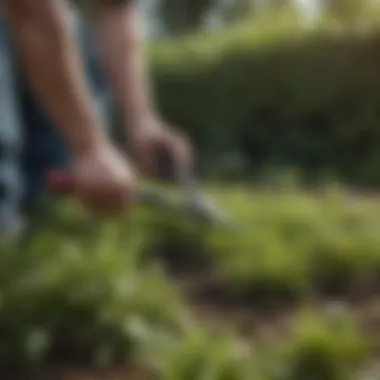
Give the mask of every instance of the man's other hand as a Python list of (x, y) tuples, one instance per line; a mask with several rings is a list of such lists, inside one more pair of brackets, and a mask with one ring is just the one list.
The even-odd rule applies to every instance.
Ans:
[(190, 143), (186, 137), (173, 128), (164, 123), (158, 118), (151, 116), (147, 116), (141, 118), (128, 127), (128, 138), (133, 156), (137, 166), (141, 172), (151, 178), (158, 178), (161, 176), (159, 164), (159, 156), (161, 152), (170, 159), (172, 167), (168, 170), (175, 173), (175, 175), (182, 175), (189, 172), (193, 163), (193, 157)]

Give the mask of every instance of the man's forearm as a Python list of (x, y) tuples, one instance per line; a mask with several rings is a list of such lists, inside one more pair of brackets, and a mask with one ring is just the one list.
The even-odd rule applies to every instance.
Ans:
[(70, 29), (69, 10), (66, 3), (61, 0), (9, 0), (7, 4), (12, 31), (22, 66), (31, 86), (47, 113), (59, 129), (61, 134), (73, 152), (79, 152), (96, 145), (104, 138), (101, 126), (84, 77), (73, 30)]
[(137, 120), (141, 118), (144, 114), (152, 112), (153, 108), (150, 90), (148, 84), (142, 51), (142, 36), (137, 1), (97, 0), (98, 7), (96, 12), (95, 19), (96, 26), (100, 43), (101, 54), (104, 66), (107, 73), (113, 89), (115, 93), (116, 99), (124, 115), (125, 119), (130, 126), (135, 125)]

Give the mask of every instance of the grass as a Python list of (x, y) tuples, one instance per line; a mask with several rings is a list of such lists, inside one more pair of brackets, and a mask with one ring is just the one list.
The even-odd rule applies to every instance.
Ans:
[[(58, 205), (55, 213), (40, 220), (39, 230), (21, 247), (1, 251), (0, 259), (0, 368), (38, 370), (52, 364), (83, 365), (98, 369), (127, 364), (144, 368), (148, 373), (145, 377), (165, 380), (200, 379), (325, 380), (356, 379), (360, 370), (367, 368), (375, 357), (377, 338), (364, 322), (352, 300), (373, 297), (379, 291), (380, 235), (380, 207), (375, 200), (351, 196), (342, 190), (331, 189), (315, 196), (292, 188), (282, 191), (211, 187), (210, 192), (218, 203), (242, 225), (238, 230), (215, 229), (174, 214), (162, 213), (140, 208), (122, 221), (106, 222), (90, 218), (73, 204)], [(236, 315), (242, 310), (252, 329), (261, 334), (242, 333)], [(200, 305), (214, 307), (215, 315), (206, 312), (210, 325), (198, 311)], [(284, 334), (269, 332), (287, 320)], [(330, 308), (331, 296), (344, 308)], [(221, 329), (215, 329), (216, 319), (222, 319)], [(275, 309), (276, 323), (269, 317)]]

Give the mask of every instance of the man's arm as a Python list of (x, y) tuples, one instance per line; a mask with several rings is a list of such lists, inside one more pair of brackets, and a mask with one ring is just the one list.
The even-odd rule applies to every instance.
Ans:
[(115, 94), (116, 99), (123, 113), (124, 119), (131, 128), (139, 124), (141, 117), (151, 114), (153, 111), (153, 104), (148, 84), (142, 51), (142, 34), (141, 30), (138, 6), (138, 0), (96, 0), (97, 7), (95, 13), (95, 21), (101, 52), (102, 60)]
[(51, 117), (69, 146), (72, 156), (72, 186), (78, 199), (95, 212), (105, 215), (117, 215), (129, 209), (133, 202), (135, 188), (133, 171), (107, 140), (87, 87), (74, 36), (69, 27), (70, 23), (68, 4), (63, 0), (7, 0), (9, 14), (14, 36), (23, 66), (31, 85), (41, 104)]
[(138, 0), (96, 0), (97, 7), (95, 19), (99, 38), (101, 54), (104, 66), (109, 77), (114, 94), (123, 114), (126, 125), (126, 133), (139, 168), (146, 174), (153, 175), (160, 175), (157, 158), (157, 152), (164, 152), (170, 156), (174, 167), (182, 172), (188, 171), (191, 165), (192, 158), (190, 146), (185, 138), (173, 130), (160, 120), (153, 103), (145, 68), (142, 50), (142, 35), (138, 5)]
[(78, 153), (96, 146), (104, 137), (100, 121), (86, 84), (73, 30), (70, 29), (70, 15), (67, 3), (61, 0), (8, 0), (7, 4), (12, 33), (24, 71), (31, 86), (38, 98), (65, 140), (72, 152)]

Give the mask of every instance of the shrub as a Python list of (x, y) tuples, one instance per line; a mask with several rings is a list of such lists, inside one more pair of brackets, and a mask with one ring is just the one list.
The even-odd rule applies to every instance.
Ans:
[[(316, 312), (303, 314), (294, 321), (295, 328), (284, 346), (276, 339), (279, 349), (251, 345), (245, 350), (234, 331), (230, 334), (211, 333), (190, 316), (181, 299), (164, 278), (163, 270), (155, 262), (153, 254), (160, 255), (158, 242), (172, 242), (174, 247), (198, 247), (212, 264), (205, 276), (224, 280), (224, 289), (232, 290), (236, 298), (243, 293), (277, 294), (310, 295), (309, 291), (320, 290), (334, 278), (339, 285), (349, 283), (356, 291), (361, 279), (376, 278), (379, 268), (378, 232), (380, 227), (377, 202), (348, 198), (346, 193), (334, 191), (319, 199), (294, 189), (278, 193), (273, 191), (249, 192), (245, 189), (230, 189), (226, 192), (214, 189), (216, 200), (241, 223), (238, 230), (212, 229), (177, 215), (157, 213), (141, 208), (120, 223), (99, 221), (81, 214), (76, 207), (63, 206), (62, 211), (46, 218), (44, 228), (20, 247), (0, 251), (0, 367), (32, 370), (59, 361), (101, 366), (132, 361), (152, 369), (156, 378), (164, 380), (203, 378), (218, 380), (236, 379), (317, 380), (345, 380), (355, 373), (370, 354), (370, 346), (353, 319), (346, 313), (332, 313), (329, 307), (325, 315)], [(253, 302), (255, 312), (260, 310), (260, 304)], [(176, 251), (178, 256), (192, 253)], [(149, 261), (143, 254), (149, 251)], [(234, 307), (224, 302), (224, 308)]]
[[(28, 248), (23, 247), (20, 251), (1, 251), (0, 257), (0, 367), (14, 369), (37, 369), (44, 365), (62, 361), (70, 363), (99, 366), (135, 360), (139, 350), (139, 342), (152, 338), (160, 332), (162, 336), (182, 333), (188, 317), (177, 294), (165, 281), (161, 272), (153, 267), (138, 268), (141, 239), (137, 231), (130, 235), (125, 228), (128, 222), (122, 225), (92, 222), (86, 231), (78, 232), (83, 221), (79, 217), (79, 223), (73, 228), (77, 234), (65, 230), (58, 221), (49, 223), (45, 230), (29, 241)], [(123, 235), (128, 234), (128, 244)]]
[(327, 317), (321, 317), (318, 313), (307, 311), (295, 322), (296, 329), (295, 334), (290, 344), (290, 350), (287, 357), (286, 372), (285, 379), (294, 380), (346, 380), (356, 378), (356, 374), (368, 356), (369, 345), (367, 340), (358, 328), (354, 319), (349, 315), (345, 313), (338, 315)]
[(239, 343), (236, 337), (216, 337), (202, 329), (195, 329), (178, 342), (168, 354), (164, 361), (162, 376), (162, 380), (188, 380), (206, 378), (214, 380), (246, 380), (254, 378), (253, 373), (251, 352), (249, 347), (245, 348), (244, 344)]
[[(378, 208), (374, 201), (350, 197), (344, 190), (329, 192), (324, 196), (308, 195), (296, 189), (284, 191), (268, 191), (230, 190), (225, 193), (215, 192), (215, 201), (237, 221), (237, 229), (217, 228), (213, 229), (172, 216), (171, 223), (161, 225), (159, 234), (162, 240), (172, 243), (172, 256), (165, 259), (190, 262), (193, 255), (201, 255), (203, 268), (207, 263), (208, 269), (205, 275), (221, 284), (223, 291), (235, 296), (244, 295), (260, 295), (265, 298), (272, 296), (279, 298), (286, 296), (292, 299), (307, 296), (312, 292), (326, 293), (332, 295), (373, 290), (379, 285), (378, 277), (380, 264)], [(183, 242), (195, 250), (182, 250)]]
[(212, 167), (212, 172), (224, 170), (217, 168), (220, 156), (226, 154), (239, 155), (239, 172), (243, 167), (246, 174), (255, 174), (272, 167), (297, 167), (311, 179), (320, 176), (332, 175), (359, 185), (374, 185), (380, 183), (378, 174), (380, 158), (378, 123), (380, 116), (378, 89), (379, 85), (379, 35), (377, 29), (366, 35), (344, 32), (339, 34), (324, 26), (314, 30), (306, 30), (292, 20), (273, 20), (264, 27), (251, 24), (218, 34), (203, 34), (190, 38), (160, 44), (152, 49), (152, 70), (160, 107), (164, 115), (175, 124), (181, 125), (191, 134), (200, 153), (200, 161), (204, 167)]

